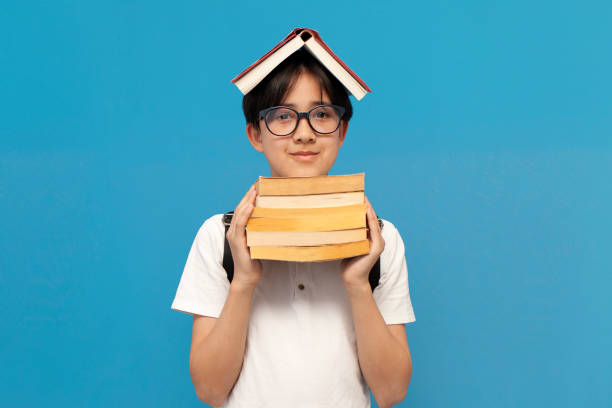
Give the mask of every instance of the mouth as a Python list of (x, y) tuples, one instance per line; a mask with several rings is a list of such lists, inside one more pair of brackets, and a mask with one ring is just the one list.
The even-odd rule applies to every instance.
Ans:
[(290, 153), (293, 158), (299, 161), (306, 161), (304, 162), (312, 161), (317, 157), (318, 153), (312, 152), (298, 152), (294, 153)]

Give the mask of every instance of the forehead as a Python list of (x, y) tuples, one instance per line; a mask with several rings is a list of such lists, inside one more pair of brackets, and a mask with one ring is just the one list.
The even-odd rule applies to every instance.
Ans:
[(330, 98), (325, 90), (314, 75), (307, 71), (300, 73), (294, 81), (292, 86), (283, 100), (283, 104), (289, 106), (296, 105), (315, 105), (323, 103), (330, 103)]

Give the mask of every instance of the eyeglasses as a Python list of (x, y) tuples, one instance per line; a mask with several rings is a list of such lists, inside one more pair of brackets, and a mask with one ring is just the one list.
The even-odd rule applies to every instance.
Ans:
[(299, 121), (302, 117), (306, 118), (311, 128), (316, 132), (322, 134), (329, 134), (334, 132), (338, 129), (341, 119), (345, 112), (345, 108), (337, 105), (326, 104), (316, 106), (306, 112), (300, 112), (289, 107), (283, 106), (270, 107), (259, 112), (259, 119), (264, 119), (267, 129), (273, 134), (279, 136), (286, 136), (292, 133), (297, 129)]

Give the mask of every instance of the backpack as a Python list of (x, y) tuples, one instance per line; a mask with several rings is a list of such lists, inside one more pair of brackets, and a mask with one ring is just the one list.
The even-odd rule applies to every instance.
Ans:
[[(234, 265), (230, 247), (226, 236), (233, 216), (233, 210), (224, 214), (222, 218), (222, 221), (225, 227), (224, 242), (223, 265), (230, 283), (232, 282), (234, 271)], [(370, 271), (368, 278), (372, 292), (378, 286), (380, 278), (380, 256)], [(378, 221), (382, 230), (383, 227), (382, 219), (378, 217)]]

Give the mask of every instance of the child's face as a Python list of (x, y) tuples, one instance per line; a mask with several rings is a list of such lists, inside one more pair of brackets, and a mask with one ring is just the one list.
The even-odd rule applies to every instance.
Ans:
[[(271, 176), (276, 177), (282, 176), (287, 177), (327, 175), (335, 161), (340, 147), (345, 139), (348, 124), (342, 121), (338, 130), (330, 134), (321, 134), (316, 132), (311, 128), (306, 119), (301, 118), (297, 128), (292, 134), (285, 136), (276, 136), (268, 130), (264, 121), (260, 119), (259, 130), (255, 129), (251, 124), (247, 124), (247, 134), (255, 149), (263, 153), (270, 165)], [(329, 97), (321, 88), (317, 80), (309, 72), (305, 72), (300, 75), (291, 91), (281, 105), (292, 107), (300, 112), (305, 112), (317, 105), (331, 103)], [(295, 154), (304, 151), (316, 153), (313, 155), (306, 156)]]

